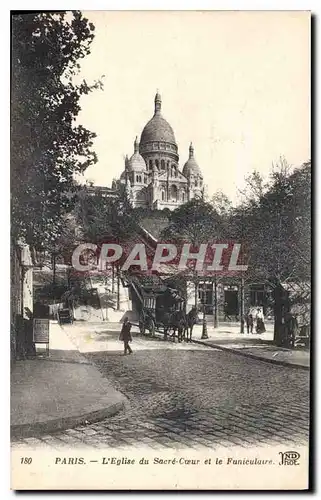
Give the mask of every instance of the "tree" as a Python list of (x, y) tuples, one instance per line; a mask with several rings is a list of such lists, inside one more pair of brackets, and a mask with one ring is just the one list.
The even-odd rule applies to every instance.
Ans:
[(80, 197), (80, 202), (77, 217), (78, 222), (82, 230), (82, 238), (86, 241), (98, 244), (108, 241), (121, 242), (125, 242), (134, 235), (138, 227), (139, 216), (131, 206), (125, 194), (119, 193), (113, 198), (104, 197), (102, 193), (97, 192), (94, 196), (88, 195), (85, 189)]
[(80, 110), (80, 97), (101, 86), (100, 82), (74, 84), (74, 78), (80, 68), (79, 60), (90, 54), (90, 46), (94, 36), (94, 26), (79, 12), (47, 13), (14, 15), (12, 19), (12, 83), (11, 106), (11, 149), (12, 235), (13, 239), (20, 239), (33, 246), (39, 245), (45, 247), (53, 243), (61, 232), (64, 214), (72, 209), (77, 186), (74, 181), (74, 174), (84, 172), (86, 168), (96, 162), (96, 155), (92, 149), (94, 134), (80, 125), (75, 126), (75, 120)]
[[(197, 248), (200, 244), (218, 240), (222, 237), (222, 225), (220, 216), (212, 204), (207, 202), (200, 198), (195, 198), (180, 206), (170, 214), (170, 222), (167, 228), (162, 233), (162, 238), (171, 242), (182, 243), (186, 242)], [(195, 287), (195, 305), (197, 305), (198, 295), (198, 286), (201, 280), (198, 272), (194, 269), (192, 275), (189, 269), (185, 275), (185, 279), (191, 279)]]
[(234, 211), (231, 223), (235, 234), (246, 242), (249, 255), (249, 268), (248, 279), (261, 280), (270, 286), (273, 292), (275, 323), (275, 333), (274, 340), (277, 345), (281, 345), (283, 341), (283, 326), (284, 318), (289, 309), (290, 305), (285, 287), (285, 283), (293, 283), (298, 287), (310, 281), (311, 225), (311, 166), (309, 161), (293, 171), (283, 158), (280, 163), (274, 166), (270, 176), (269, 183), (265, 183), (256, 176), (256, 181), (252, 183), (254, 176), (250, 177), (251, 181), (248, 185), (246, 200)]
[[(269, 185), (264, 180), (262, 176), (258, 171), (254, 170), (251, 174), (245, 177), (245, 189), (241, 190), (240, 189), (240, 193), (246, 201), (250, 204), (257, 204), (265, 194), (267, 190)], [(282, 158), (281, 160), (282, 164), (284, 161)]]
[[(140, 217), (131, 206), (126, 194), (120, 192), (113, 198), (105, 197), (98, 191), (93, 195), (87, 193), (85, 188), (80, 197), (80, 202), (77, 214), (77, 221), (82, 230), (82, 238), (84, 241), (97, 244), (98, 246), (104, 243), (115, 243), (122, 244), (123, 247), (127, 245), (133, 237), (136, 238), (139, 228), (138, 224)], [(113, 294), (116, 277), (117, 299), (117, 310), (120, 306), (120, 265), (118, 261), (117, 265), (112, 264), (110, 271), (111, 271), (110, 282)], [(108, 278), (109, 274), (105, 272), (104, 276), (106, 288), (109, 283)]]
[(180, 206), (170, 214), (170, 221), (168, 226), (162, 233), (163, 238), (167, 238), (172, 241), (181, 242), (186, 241), (190, 243), (194, 246), (197, 246), (202, 243), (210, 241), (209, 239), (218, 239), (221, 237), (220, 216), (212, 204), (206, 202), (200, 198), (195, 198), (190, 201)]
[(221, 191), (217, 191), (212, 197), (210, 201), (216, 211), (220, 216), (221, 217), (226, 217), (231, 211), (232, 207), (232, 203), (226, 195)]
[(211, 198), (210, 203), (213, 207), (219, 217), (220, 237), (228, 239), (230, 238), (230, 223), (231, 215), (233, 212), (233, 207), (232, 203), (228, 197), (221, 191), (217, 191)]

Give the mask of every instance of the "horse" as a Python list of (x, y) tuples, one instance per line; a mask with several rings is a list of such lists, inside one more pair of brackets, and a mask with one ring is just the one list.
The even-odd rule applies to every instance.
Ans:
[(192, 336), (193, 328), (197, 321), (197, 308), (194, 306), (189, 312), (186, 316), (186, 321), (187, 325), (186, 329), (187, 335), (186, 341), (192, 341)]
[(163, 326), (164, 332), (164, 340), (166, 341), (168, 337), (168, 334), (170, 330), (172, 322), (172, 313), (168, 312), (164, 313), (163, 312), (162, 319)]
[(176, 331), (177, 329), (178, 342), (182, 342), (185, 337), (185, 333), (187, 329), (187, 320), (185, 312), (182, 310), (176, 310), (178, 311), (174, 311), (171, 318), (173, 330), (173, 334), (172, 335), (174, 343), (175, 341), (175, 337)]

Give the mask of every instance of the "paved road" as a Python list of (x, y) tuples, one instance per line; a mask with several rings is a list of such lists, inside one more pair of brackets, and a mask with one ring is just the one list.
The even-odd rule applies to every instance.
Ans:
[(225, 446), (229, 448), (238, 445), (243, 447), (289, 444), (307, 444), (309, 423), (309, 373), (299, 369), (274, 365), (246, 358), (227, 352), (192, 344), (170, 344), (158, 339), (134, 338), (132, 355), (123, 356), (120, 350), (90, 352), (85, 355), (128, 399), (128, 407), (121, 413), (103, 421), (36, 438), (28, 438), (14, 443), (15, 448), (35, 445), (59, 449), (65, 446), (105, 448), (110, 447), (124, 448), (130, 445), (141, 445), (156, 449), (162, 447), (179, 448), (185, 446), (196, 448)]

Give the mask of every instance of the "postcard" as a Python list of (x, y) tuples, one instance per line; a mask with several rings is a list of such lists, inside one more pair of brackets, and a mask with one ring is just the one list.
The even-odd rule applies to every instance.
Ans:
[(94, 11), (12, 13), (11, 145), (11, 489), (20, 490), (309, 490), (311, 269), (311, 172), (310, 117), (311, 13), (306, 11)]

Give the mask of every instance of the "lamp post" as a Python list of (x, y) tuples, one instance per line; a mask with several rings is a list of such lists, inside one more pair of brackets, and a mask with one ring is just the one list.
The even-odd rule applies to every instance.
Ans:
[(52, 280), (53, 294), (53, 298), (54, 304), (56, 301), (56, 260), (58, 253), (57, 249), (55, 247), (52, 252), (52, 262), (53, 276)]
[(218, 316), (217, 299), (217, 279), (215, 275), (214, 280), (214, 317), (214, 328), (217, 328), (218, 326)]
[(203, 308), (203, 317), (202, 330), (202, 334), (201, 339), (204, 340), (204, 339), (208, 339), (207, 326), (205, 310), (205, 281), (204, 283), (204, 287), (202, 300)]

